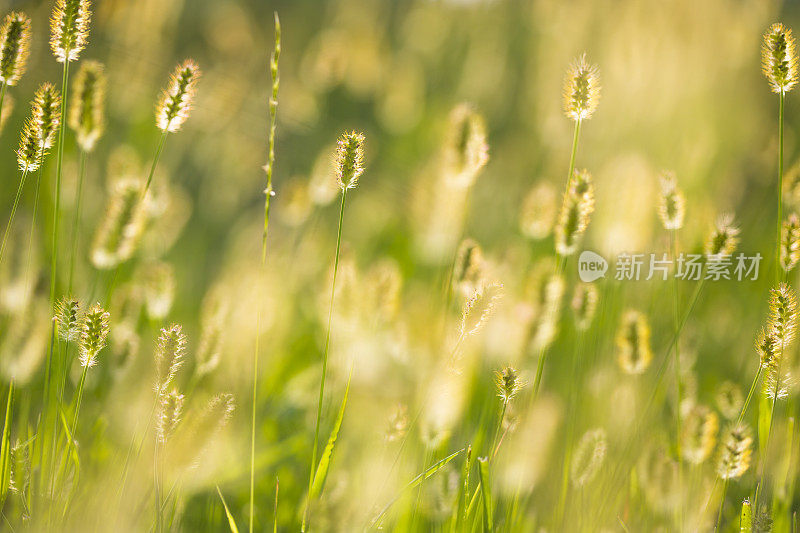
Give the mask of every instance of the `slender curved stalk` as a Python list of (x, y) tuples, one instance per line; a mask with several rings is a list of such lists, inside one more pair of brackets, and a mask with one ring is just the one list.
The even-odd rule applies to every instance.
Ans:
[(78, 419), (82, 400), (83, 393), (87, 372), (89, 367), (88, 365), (83, 367), (80, 380), (78, 386), (76, 393), (76, 403), (71, 433), (74, 437), (77, 427)]
[(782, 90), (779, 95), (779, 128), (778, 133), (779, 143), (778, 166), (778, 183), (777, 206), (777, 221), (776, 254), (775, 258), (776, 272), (776, 283), (780, 283), (781, 277), (780, 252), (782, 214), (783, 167), (784, 151), (784, 106), (785, 94)]
[(57, 168), (55, 198), (55, 204), (53, 218), (52, 250), (51, 257), (51, 275), (50, 300), (51, 308), (55, 303), (57, 276), (57, 262), (59, 230), (61, 187), (63, 168), (64, 135), (65, 123), (66, 104), (68, 96), (68, 85), (69, 61), (65, 59), (63, 70), (62, 85), (61, 118), (59, 126), (59, 131), (57, 147)]
[(168, 132), (168, 131), (164, 129), (157, 145), (156, 151), (149, 173), (148, 177), (142, 191), (142, 198), (143, 200), (150, 186), (158, 163), (165, 144)]
[(763, 370), (763, 366), (760, 364), (757, 373), (752, 383), (749, 391), (740, 413), (740, 414), (737, 420), (737, 425), (741, 423), (744, 417), (750, 402), (752, 398), (757, 384)]
[(7, 84), (4, 82), (0, 82), (0, 122), (2, 119), (2, 113), (3, 105), (7, 87)]
[(68, 287), (68, 294), (72, 292), (75, 266), (75, 260), (77, 253), (77, 247), (80, 228), (80, 219), (83, 191), (83, 183), (85, 178), (87, 154), (85, 150), (81, 150), (79, 161), (79, 174), (76, 195), (76, 205), (73, 217), (72, 238)]
[(781, 354), (778, 360), (777, 370), (775, 376), (775, 387), (773, 391), (772, 405), (765, 443), (761, 461), (761, 472), (755, 494), (754, 501), (754, 507), (758, 510), (759, 497), (763, 488), (771, 437), (778, 397), (781, 384), (781, 372), (782, 360), (784, 356), (784, 346), (782, 341), (781, 346)]
[(10, 218), (3, 235), (2, 242), (0, 245), (0, 261), (2, 261), (5, 248), (7, 243), (7, 239), (14, 221), (15, 215), (24, 185), (28, 172), (27, 168), (22, 174), (17, 190), (13, 204)]
[[(678, 483), (679, 491), (683, 494), (683, 457), (681, 447), (681, 435), (682, 431), (681, 424), (682, 380), (681, 376), (679, 347), (680, 343), (680, 332), (679, 328), (680, 318), (680, 302), (678, 282), (677, 277), (673, 275), (672, 280), (673, 302), (675, 335), (674, 348), (674, 360), (676, 387), (676, 407), (675, 411), (676, 421), (676, 450), (678, 458)], [(670, 230), (670, 251), (673, 261), (677, 261), (677, 230)], [(682, 507), (682, 502), (679, 502), (677, 511), (679, 527), (680, 531), (683, 531)]]
[(728, 479), (726, 478), (723, 483), (722, 493), (721, 498), (719, 509), (716, 521), (715, 531), (719, 531), (721, 520), (723, 510), (727, 491), (728, 485)]
[[(341, 242), (343, 218), (346, 201), (347, 188), (343, 188), (337, 235), (337, 242), (334, 263), (334, 267), (328, 321), (326, 339), (323, 357), (322, 376), (320, 383), (317, 414), (315, 428), (315, 435), (313, 444), (309, 478), (309, 497), (312, 488), (318, 449), (320, 424), (327, 371), (328, 357), (330, 341), (332, 317), (334, 305), (336, 281), (338, 270)], [(308, 519), (310, 503), (310, 498), (307, 498), (303, 518), (301, 530), (306, 532), (308, 524)]]

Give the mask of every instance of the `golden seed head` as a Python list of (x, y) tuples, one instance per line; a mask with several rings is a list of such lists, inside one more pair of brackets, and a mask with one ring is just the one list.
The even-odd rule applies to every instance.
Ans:
[(670, 172), (664, 172), (660, 178), (661, 191), (659, 196), (658, 213), (663, 225), (666, 230), (676, 230), (681, 228), (683, 224), (685, 213), (685, 199), (683, 193), (678, 189), (676, 179), (674, 173)]
[(167, 442), (179, 423), (183, 412), (184, 396), (174, 389), (167, 393), (160, 394), (159, 409), (156, 428), (158, 441), (163, 444)]
[(596, 311), (599, 295), (596, 286), (588, 283), (580, 283), (575, 288), (571, 306), (574, 314), (576, 328), (581, 331), (587, 330), (591, 324)]
[(748, 426), (744, 424), (739, 424), (733, 426), (727, 430), (721, 440), (721, 446), (719, 458), (717, 466), (717, 473), (723, 480), (740, 478), (748, 469), (751, 461), (752, 447), (752, 439)]
[(109, 313), (102, 308), (99, 304), (96, 304), (84, 314), (81, 326), (79, 359), (82, 366), (87, 367), (91, 367), (95, 365), (97, 355), (106, 345), (109, 329)]
[(462, 336), (477, 334), (482, 328), (493, 314), (496, 307), (502, 297), (503, 284), (495, 283), (487, 283), (475, 291), (473, 295), (466, 300), (462, 312), (462, 316), (460, 332)]
[(335, 173), (338, 184), (342, 190), (349, 189), (356, 187), (359, 178), (364, 171), (364, 146), (365, 138), (363, 134), (353, 131), (342, 134), (337, 142), (337, 146), (335, 158)]
[(450, 114), (450, 127), (444, 155), (446, 179), (452, 185), (463, 188), (468, 188), (474, 183), (479, 173), (488, 161), (488, 148), (486, 126), (483, 117), (468, 104), (459, 104)]
[(555, 244), (557, 253), (562, 256), (572, 255), (577, 249), (579, 239), (587, 228), (590, 221), (590, 217), (594, 209), (594, 189), (591, 176), (587, 170), (576, 170), (570, 181), (568, 189), (565, 194), (555, 232)]
[(140, 182), (135, 179), (122, 179), (117, 182), (112, 190), (105, 216), (95, 235), (91, 253), (91, 260), (94, 266), (99, 269), (111, 269), (131, 258), (135, 252), (144, 229), (147, 217), (146, 207), (147, 197), (143, 202)]
[(734, 219), (732, 214), (724, 214), (719, 216), (705, 246), (705, 252), (707, 260), (711, 262), (717, 262), (728, 256), (733, 254), (738, 244), (739, 229), (734, 224)]
[(32, 118), (36, 123), (40, 130), (41, 148), (47, 149), (51, 148), (55, 139), (61, 120), (61, 95), (52, 83), (43, 83), (36, 91), (32, 105)]
[(158, 341), (155, 353), (156, 379), (156, 390), (160, 391), (164, 391), (174, 378), (183, 363), (187, 341), (187, 336), (183, 333), (181, 325), (173, 324), (168, 327), (162, 328)]
[(641, 313), (635, 310), (629, 310), (624, 315), (617, 335), (618, 363), (624, 372), (635, 375), (644, 373), (650, 365), (652, 358), (652, 353), (650, 343), (650, 329), (646, 317)]
[(762, 70), (768, 81), (772, 92), (779, 93), (786, 93), (794, 87), (798, 79), (798, 71), (796, 45), (791, 29), (780, 23), (775, 23), (764, 33), (762, 48)]
[(781, 351), (794, 341), (797, 325), (797, 304), (796, 295), (789, 285), (785, 283), (781, 283), (778, 287), (770, 290), (770, 298), (769, 302), (770, 314), (768, 321), (769, 333), (775, 337)]
[(61, 339), (68, 342), (73, 342), (79, 340), (81, 328), (80, 302), (76, 299), (69, 297), (62, 297), (56, 304), (55, 312), (58, 334)]
[(598, 105), (601, 90), (598, 70), (597, 66), (589, 64), (585, 53), (575, 60), (568, 71), (565, 79), (563, 92), (564, 102), (564, 110), (567, 116), (573, 120), (580, 121), (591, 117)]
[(235, 401), (233, 395), (228, 393), (224, 393), (215, 396), (210, 399), (195, 425), (195, 441), (200, 449), (225, 426), (232, 416), (235, 409)]
[(23, 172), (32, 172), (38, 169), (41, 163), (43, 152), (41, 147), (42, 142), (39, 127), (33, 118), (28, 118), (24, 126), (20, 138), (20, 144), (18, 150), (16, 151), (19, 170)]
[(202, 72), (193, 60), (187, 59), (177, 67), (171, 75), (168, 87), (163, 90), (156, 109), (156, 123), (158, 128), (165, 132), (177, 132), (188, 118), (196, 93), (196, 84)]
[(107, 83), (103, 65), (96, 61), (83, 61), (74, 83), (68, 124), (75, 131), (78, 144), (85, 153), (91, 151), (102, 134), (105, 126), (104, 108), (106, 87)]
[(525, 385), (519, 374), (518, 370), (510, 366), (508, 366), (495, 373), (495, 380), (498, 391), (498, 395), (505, 404), (509, 403)]
[(6, 15), (0, 28), (0, 82), (13, 87), (25, 72), (26, 63), (29, 55), (29, 47), (31, 35), (31, 26), (30, 19), (23, 13), (13, 12)]
[(681, 450), (685, 460), (692, 464), (699, 464), (705, 461), (713, 452), (719, 427), (719, 418), (713, 410), (703, 405), (694, 405), (683, 415), (681, 441)]
[(553, 186), (543, 181), (533, 187), (525, 198), (520, 211), (520, 230), (526, 237), (536, 240), (544, 239), (551, 233), (557, 213), (557, 194)]
[(485, 276), (485, 264), (482, 250), (479, 244), (472, 239), (465, 239), (460, 245), (457, 251), (453, 274), (453, 286), (461, 292), (465, 297), (469, 297), (482, 286)]
[(91, 14), (90, 8), (91, 4), (89, 0), (56, 0), (56, 4), (50, 20), (51, 32), (50, 47), (58, 62), (74, 61), (78, 59), (81, 52), (87, 44), (89, 25)]
[(575, 454), (572, 459), (570, 471), (573, 484), (578, 487), (582, 487), (588, 484), (596, 476), (606, 457), (607, 445), (607, 438), (605, 430), (598, 428), (587, 431), (582, 437), (575, 450)]
[(800, 260), (800, 220), (796, 214), (793, 213), (782, 223), (780, 249), (780, 263), (785, 272), (791, 272)]
[(772, 332), (765, 328), (762, 328), (759, 332), (757, 336), (755, 345), (757, 353), (759, 357), (759, 362), (762, 367), (767, 367), (776, 357), (780, 357), (780, 344)]

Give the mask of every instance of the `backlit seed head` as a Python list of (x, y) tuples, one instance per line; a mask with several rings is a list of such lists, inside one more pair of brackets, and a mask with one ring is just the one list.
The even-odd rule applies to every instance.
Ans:
[(476, 290), (471, 297), (467, 299), (463, 308), (460, 332), (462, 336), (474, 335), (478, 333), (493, 314), (496, 307), (502, 297), (503, 284), (495, 283), (489, 283)]
[(91, 253), (91, 259), (94, 266), (99, 269), (111, 269), (132, 257), (139, 243), (147, 219), (146, 206), (147, 198), (142, 199), (140, 182), (135, 179), (121, 179), (115, 184), (111, 194), (105, 216), (95, 235)]
[(41, 163), (42, 155), (40, 129), (33, 119), (29, 117), (24, 126), (21, 134), (19, 147), (16, 152), (17, 156), (19, 170), (23, 172), (32, 172), (38, 169)]
[(743, 404), (743, 398), (741, 389), (735, 384), (729, 381), (725, 381), (717, 388), (716, 398), (717, 406), (722, 415), (728, 419), (734, 419), (738, 416)]
[(31, 26), (30, 19), (23, 13), (13, 12), (6, 15), (0, 28), (0, 82), (13, 87), (25, 72), (26, 63), (29, 55), (29, 46), (31, 35)]
[(571, 305), (574, 315), (576, 328), (581, 331), (587, 330), (590, 326), (595, 314), (599, 297), (598, 291), (595, 285), (587, 283), (579, 283), (575, 288)]
[(89, 0), (56, 0), (56, 4), (50, 20), (51, 32), (50, 47), (58, 62), (76, 61), (87, 43), (89, 25), (91, 14), (90, 8), (91, 4)]
[(158, 441), (163, 444), (167, 442), (180, 422), (183, 411), (184, 399), (184, 395), (173, 389), (168, 393), (160, 394), (159, 409), (156, 428)]
[(721, 444), (720, 453), (717, 465), (717, 472), (721, 479), (735, 479), (740, 477), (748, 470), (751, 461), (752, 447), (752, 439), (748, 425), (743, 424), (739, 424), (727, 429), (721, 440)]
[(530, 344), (524, 347), (525, 350), (531, 349), (535, 351), (547, 348), (555, 339), (558, 332), (559, 319), (566, 285), (563, 276), (553, 272), (552, 262), (544, 261), (539, 264), (531, 275), (530, 286), (526, 291), (529, 302), (532, 306), (533, 316), (529, 332)]
[(193, 60), (187, 59), (175, 69), (171, 75), (169, 85), (163, 90), (156, 109), (156, 123), (158, 128), (165, 132), (177, 132), (188, 118), (195, 97), (197, 81), (201, 74), (199, 67)]
[(109, 329), (109, 313), (102, 308), (99, 304), (94, 304), (84, 315), (81, 325), (79, 359), (81, 365), (85, 367), (91, 367), (95, 365), (97, 355), (106, 345)]
[(762, 328), (758, 334), (755, 345), (761, 367), (767, 367), (776, 357), (780, 357), (780, 344), (773, 333), (767, 328)]
[(187, 336), (183, 333), (181, 325), (173, 324), (170, 327), (162, 328), (158, 341), (155, 353), (156, 379), (156, 390), (160, 391), (164, 391), (174, 378), (182, 365), (184, 359), (187, 341)]
[(41, 147), (45, 149), (51, 148), (55, 139), (61, 120), (61, 95), (51, 83), (44, 83), (36, 91), (32, 105), (32, 118), (40, 129)]
[(797, 301), (795, 293), (788, 284), (782, 283), (778, 287), (770, 290), (770, 298), (769, 302), (770, 314), (768, 321), (768, 327), (771, 335), (773, 335), (781, 351), (794, 341), (797, 325)]
[(58, 334), (61, 339), (68, 342), (72, 342), (77, 341), (80, 336), (81, 326), (80, 302), (76, 299), (69, 297), (63, 297), (56, 304), (55, 312)]
[(498, 392), (498, 395), (505, 404), (509, 403), (517, 394), (521, 390), (525, 384), (519, 375), (519, 371), (512, 367), (508, 366), (497, 372), (496, 371), (495, 380)]
[(337, 142), (335, 158), (335, 173), (338, 184), (342, 190), (355, 188), (361, 175), (364, 171), (364, 146), (365, 138), (363, 134), (353, 131), (342, 134)]
[(692, 464), (699, 464), (705, 461), (713, 452), (719, 427), (719, 418), (713, 410), (703, 405), (693, 405), (682, 416), (681, 450), (685, 460)]
[(629, 310), (623, 316), (616, 342), (618, 350), (617, 359), (619, 365), (624, 372), (634, 375), (644, 373), (650, 365), (652, 358), (652, 353), (650, 345), (650, 329), (646, 317), (641, 313), (635, 310)]
[(588, 226), (594, 207), (594, 189), (591, 176), (588, 171), (584, 170), (576, 170), (570, 181), (568, 189), (565, 194), (555, 232), (555, 244), (557, 253), (562, 256), (572, 255), (577, 250), (578, 242)]
[(762, 391), (765, 396), (771, 400), (782, 400), (786, 399), (797, 384), (797, 380), (792, 376), (791, 372), (786, 366), (780, 364), (781, 358), (776, 358), (766, 367), (766, 371), (762, 386)]
[(568, 71), (565, 79), (563, 92), (564, 104), (564, 110), (567, 116), (573, 120), (578, 121), (590, 118), (597, 107), (600, 95), (600, 84), (598, 67), (589, 64), (585, 52), (575, 60)]
[(790, 272), (797, 264), (800, 259), (800, 220), (796, 214), (793, 213), (782, 223), (780, 249), (780, 263), (785, 272)]
[(449, 184), (462, 188), (468, 188), (474, 183), (479, 173), (488, 161), (488, 148), (486, 126), (483, 117), (468, 104), (462, 104), (453, 109), (450, 115), (450, 127), (444, 153), (444, 159), (446, 179)]
[(550, 235), (554, 224), (558, 209), (557, 202), (557, 194), (555, 190), (549, 183), (542, 182), (533, 187), (525, 198), (520, 213), (520, 230), (526, 237), (536, 240), (543, 239)]
[(174, 300), (176, 285), (175, 273), (173, 268), (170, 264), (161, 262), (147, 264), (141, 272), (143, 288), (145, 309), (148, 317), (154, 320), (162, 320), (168, 315)]
[(233, 395), (228, 393), (224, 393), (215, 396), (209, 400), (205, 408), (195, 423), (194, 440), (197, 445), (197, 449), (201, 452), (208, 443), (228, 422), (231, 418), (235, 409), (235, 401)]
[(676, 230), (682, 228), (685, 212), (685, 199), (682, 192), (678, 189), (675, 175), (671, 172), (665, 172), (660, 178), (661, 191), (659, 197), (658, 212), (664, 228), (668, 230)]
[(762, 70), (768, 81), (772, 92), (779, 93), (785, 93), (794, 87), (798, 79), (798, 71), (796, 45), (791, 29), (780, 23), (774, 23), (766, 32), (763, 37), (762, 52)]
[(479, 244), (475, 241), (471, 239), (464, 239), (458, 249), (453, 274), (453, 282), (454, 288), (458, 289), (465, 297), (471, 296), (483, 284), (485, 276), (485, 264), (482, 250)]
[(201, 314), (201, 336), (196, 356), (197, 362), (195, 372), (201, 377), (214, 371), (218, 366), (220, 362), (228, 313), (228, 307), (225, 301), (221, 299), (217, 293), (213, 292), (205, 297)]
[(734, 224), (734, 219), (732, 214), (724, 214), (719, 216), (705, 246), (705, 252), (707, 260), (711, 262), (717, 262), (721, 260), (725, 257), (733, 254), (738, 244), (739, 229)]
[(596, 476), (606, 457), (607, 445), (607, 438), (605, 430), (598, 428), (586, 432), (578, 443), (572, 460), (570, 472), (573, 484), (577, 487), (582, 487), (587, 485)]
[(103, 65), (96, 61), (83, 61), (74, 83), (68, 124), (75, 131), (78, 143), (82, 150), (88, 152), (92, 150), (104, 131), (105, 123), (104, 113), (106, 81)]

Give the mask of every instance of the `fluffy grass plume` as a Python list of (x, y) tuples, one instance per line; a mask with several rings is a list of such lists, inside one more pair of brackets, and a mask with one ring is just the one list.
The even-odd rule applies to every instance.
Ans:
[(788, 273), (794, 269), (800, 259), (800, 220), (796, 214), (793, 213), (782, 223), (780, 245), (780, 264), (784, 271)]
[(597, 475), (605, 459), (607, 450), (607, 436), (605, 431), (601, 427), (587, 431), (581, 438), (575, 450), (570, 467), (570, 474), (572, 482), (576, 487), (583, 487), (589, 484)]
[(71, 297), (63, 297), (56, 303), (55, 314), (58, 335), (63, 341), (70, 342), (75, 342), (80, 338), (81, 332), (81, 305), (79, 300)]
[(752, 448), (752, 439), (748, 425), (740, 424), (731, 427), (727, 429), (721, 439), (721, 443), (718, 462), (717, 463), (717, 472), (720, 478), (727, 480), (740, 478), (748, 469), (751, 461)]
[(580, 331), (585, 331), (590, 327), (597, 309), (597, 305), (599, 300), (599, 295), (596, 285), (585, 283), (581, 283), (575, 286), (571, 306), (574, 316), (576, 328)]
[(795, 41), (792, 30), (780, 23), (775, 23), (764, 33), (762, 47), (762, 70), (768, 81), (772, 91), (776, 93), (786, 93), (796, 85), (798, 78), (798, 61)]
[(103, 65), (96, 61), (84, 61), (74, 81), (68, 121), (69, 126), (75, 131), (78, 143), (83, 151), (88, 152), (92, 150), (104, 131), (105, 125), (104, 109), (106, 85), (107, 83)]
[(196, 88), (201, 72), (197, 64), (192, 59), (188, 59), (176, 67), (171, 75), (168, 86), (163, 90), (156, 107), (156, 123), (158, 128), (164, 132), (175, 132), (179, 131), (188, 118), (196, 95)]
[(526, 196), (521, 207), (519, 224), (521, 233), (530, 239), (537, 240), (543, 239), (550, 235), (558, 212), (557, 194), (554, 188), (548, 183), (539, 183), (530, 190)]
[(94, 366), (97, 362), (97, 355), (106, 345), (110, 327), (109, 322), (110, 314), (98, 304), (96, 304), (87, 310), (83, 317), (80, 330), (79, 353), (80, 365), (86, 368)]
[(342, 190), (356, 188), (358, 181), (364, 170), (364, 146), (365, 138), (363, 134), (353, 131), (342, 134), (337, 142), (337, 146), (335, 160), (335, 173), (337, 182)]
[(768, 322), (769, 331), (780, 345), (782, 350), (790, 345), (795, 337), (797, 326), (798, 311), (796, 295), (793, 289), (788, 284), (782, 283), (778, 287), (770, 290), (769, 308), (770, 312)]
[(524, 382), (521, 377), (519, 371), (513, 367), (507, 366), (500, 371), (496, 372), (495, 378), (495, 382), (498, 394), (503, 403), (509, 403), (518, 393), (524, 386)]
[(22, 12), (12, 12), (5, 16), (0, 31), (0, 81), (4, 85), (15, 86), (24, 73), (29, 53), (29, 48), (31, 36), (31, 26), (30, 19)]
[(159, 401), (156, 431), (158, 442), (165, 444), (173, 434), (181, 419), (183, 413), (184, 395), (173, 389), (167, 393), (161, 394)]
[(162, 328), (157, 343), (155, 354), (156, 382), (156, 390), (163, 391), (171, 384), (181, 366), (183, 365), (187, 342), (187, 338), (179, 324), (173, 324), (168, 327)]
[(445, 146), (444, 161), (447, 180), (450, 184), (466, 188), (470, 187), (489, 159), (486, 126), (483, 118), (470, 104), (461, 104), (454, 108), (450, 115), (449, 132)]
[(131, 258), (136, 250), (146, 223), (146, 198), (141, 197), (141, 187), (138, 180), (125, 178), (116, 182), (111, 193), (105, 215), (100, 224), (96, 233), (91, 250), (91, 260), (94, 266), (99, 269), (110, 269)]
[(577, 122), (590, 118), (598, 106), (601, 88), (598, 67), (589, 63), (585, 52), (575, 60), (568, 70), (565, 78), (563, 91), (564, 111), (568, 117)]
[(719, 417), (715, 412), (705, 405), (696, 404), (691, 406), (682, 416), (681, 450), (683, 457), (688, 463), (697, 465), (702, 463), (710, 457), (715, 447), (719, 424)]
[(660, 192), (658, 206), (658, 214), (665, 229), (670, 230), (676, 230), (682, 228), (685, 214), (685, 198), (682, 192), (677, 186), (677, 181), (673, 172), (664, 172), (660, 178)]
[(51, 32), (50, 44), (51, 50), (58, 62), (62, 63), (76, 61), (87, 43), (91, 13), (90, 9), (91, 5), (90, 0), (56, 0), (56, 4), (50, 20)]
[(52, 147), (54, 141), (61, 122), (61, 112), (62, 102), (60, 94), (52, 83), (44, 83), (36, 91), (32, 105), (32, 116), (39, 129), (40, 145), (40, 149), (48, 149)]
[(623, 316), (617, 336), (617, 360), (620, 367), (625, 373), (634, 375), (644, 373), (650, 365), (653, 356), (650, 344), (650, 328), (646, 317), (641, 312), (634, 310), (628, 310)]
[(731, 256), (735, 251), (739, 241), (739, 229), (734, 223), (733, 215), (729, 214), (723, 214), (718, 217), (705, 245), (704, 251), (708, 261), (716, 262), (727, 256)]
[(594, 187), (590, 173), (585, 170), (576, 170), (571, 178), (566, 192), (563, 201), (558, 221), (555, 231), (555, 244), (557, 253), (562, 257), (574, 254), (577, 250), (579, 240), (588, 226), (594, 207)]
[(25, 123), (20, 136), (19, 147), (16, 152), (19, 170), (26, 174), (34, 171), (38, 169), (41, 163), (42, 157), (42, 151), (41, 147), (43, 143), (39, 126), (33, 118), (29, 118)]

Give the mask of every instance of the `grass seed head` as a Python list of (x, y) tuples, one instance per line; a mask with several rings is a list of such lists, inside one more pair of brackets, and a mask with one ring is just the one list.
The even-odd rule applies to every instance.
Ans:
[(78, 143), (83, 151), (88, 152), (92, 150), (104, 131), (105, 123), (104, 110), (106, 86), (107, 82), (103, 65), (96, 61), (83, 61), (74, 83), (68, 125), (75, 131)]
[(160, 394), (159, 409), (156, 428), (158, 441), (163, 444), (167, 442), (180, 422), (183, 411), (184, 400), (184, 396), (174, 389), (167, 393)]
[(773, 332), (771, 332), (769, 328), (762, 328), (757, 335), (755, 345), (757, 353), (759, 357), (760, 366), (764, 368), (768, 367), (775, 358), (780, 356), (780, 344)]
[(796, 44), (791, 30), (780, 23), (773, 23), (763, 36), (762, 53), (762, 70), (768, 81), (773, 93), (786, 93), (794, 87), (798, 79), (798, 72)]
[(498, 391), (498, 395), (504, 404), (508, 404), (524, 386), (525, 384), (520, 376), (519, 371), (509, 365), (496, 373), (496, 384)]
[(47, 149), (51, 148), (61, 121), (61, 95), (52, 83), (43, 83), (36, 91), (32, 105), (32, 116), (40, 131), (41, 147), (39, 148)]
[(468, 104), (460, 104), (450, 113), (450, 127), (444, 154), (445, 170), (446, 178), (449, 184), (462, 188), (469, 188), (488, 161), (488, 148), (486, 126), (483, 117)]
[(142, 279), (145, 309), (149, 318), (153, 320), (163, 320), (168, 315), (173, 303), (176, 289), (176, 281), (174, 269), (169, 263), (161, 262), (155, 262), (147, 265), (142, 273)]
[(335, 173), (337, 182), (342, 190), (355, 188), (358, 183), (358, 180), (364, 171), (364, 145), (365, 139), (364, 134), (351, 131), (342, 134), (338, 140), (335, 157)]
[(16, 151), (19, 170), (23, 172), (33, 172), (39, 168), (43, 156), (41, 146), (42, 142), (40, 129), (33, 118), (29, 118), (24, 125), (20, 138), (20, 142), (18, 150)]
[(731, 427), (727, 430), (721, 440), (721, 445), (719, 457), (717, 465), (717, 474), (724, 480), (740, 478), (748, 469), (751, 461), (752, 447), (752, 439), (748, 425), (740, 424)]
[[(555, 339), (558, 329), (559, 321), (566, 284), (563, 276), (552, 272), (547, 272), (538, 282), (534, 295), (535, 316), (530, 335), (531, 341), (530, 346), (535, 350), (541, 350), (547, 348)], [(548, 262), (544, 262), (541, 268), (547, 268)]]
[(714, 448), (719, 428), (719, 418), (713, 410), (703, 405), (693, 405), (683, 415), (681, 439), (681, 449), (684, 459), (691, 464), (700, 464), (710, 457)]
[(183, 363), (186, 349), (187, 337), (183, 332), (181, 326), (177, 324), (173, 324), (168, 327), (162, 328), (157, 344), (155, 355), (156, 377), (157, 381), (155, 390), (164, 391), (174, 378)]
[(670, 172), (665, 172), (660, 178), (660, 183), (661, 189), (659, 198), (658, 211), (659, 216), (665, 229), (670, 230), (676, 230), (682, 228), (685, 214), (685, 199), (683, 193), (678, 189), (676, 179), (674, 173)]
[(555, 244), (557, 253), (562, 256), (568, 256), (574, 254), (577, 249), (579, 239), (587, 228), (590, 221), (590, 217), (594, 209), (594, 188), (591, 176), (588, 171), (584, 170), (576, 170), (570, 181), (568, 189), (565, 194), (555, 233)]
[(599, 298), (599, 294), (596, 286), (588, 283), (582, 283), (575, 286), (571, 305), (574, 315), (576, 328), (581, 331), (585, 331), (590, 327), (596, 311)]
[(781, 266), (785, 272), (791, 272), (800, 260), (800, 220), (796, 214), (792, 213), (782, 224), (781, 232), (780, 253), (780, 260)]
[(725, 418), (730, 419), (735, 419), (739, 414), (743, 404), (743, 398), (741, 389), (735, 384), (729, 381), (725, 381), (719, 386), (716, 393), (716, 401), (718, 409)]
[(13, 87), (25, 72), (26, 64), (29, 54), (29, 47), (31, 35), (31, 26), (30, 19), (23, 13), (13, 12), (6, 15), (0, 28), (0, 82)]
[(56, 4), (50, 20), (51, 32), (50, 47), (58, 62), (74, 61), (78, 59), (81, 52), (87, 44), (89, 26), (91, 15), (91, 4), (89, 0), (56, 0)]
[(557, 201), (557, 194), (555, 190), (550, 184), (543, 182), (533, 187), (525, 198), (520, 213), (520, 231), (528, 238), (535, 240), (543, 239), (551, 234), (558, 210)]
[(728, 256), (732, 255), (736, 249), (739, 239), (739, 229), (734, 224), (734, 219), (732, 214), (723, 214), (716, 220), (714, 228), (707, 241), (705, 247), (705, 254), (708, 261), (713, 262), (717, 262)]
[(201, 316), (201, 335), (196, 357), (197, 361), (195, 371), (200, 377), (209, 374), (217, 368), (220, 362), (228, 313), (228, 306), (216, 293), (210, 293), (204, 300)]
[(575, 454), (572, 459), (570, 472), (573, 484), (577, 487), (582, 487), (591, 482), (598, 472), (604, 461), (606, 456), (607, 446), (607, 438), (605, 430), (598, 428), (586, 432), (579, 442), (575, 450)]
[(488, 283), (474, 292), (474, 294), (466, 301), (463, 309), (460, 330), (462, 336), (467, 336), (477, 334), (482, 328), (493, 314), (496, 307), (502, 297), (503, 284), (495, 283)]
[(156, 109), (156, 123), (158, 128), (165, 132), (178, 132), (189, 116), (195, 98), (197, 81), (201, 74), (199, 67), (193, 60), (187, 59), (177, 67), (170, 77), (169, 85), (163, 90)]
[(457, 251), (453, 274), (453, 287), (457, 289), (467, 298), (482, 286), (485, 278), (485, 263), (482, 250), (479, 244), (472, 239), (465, 239), (460, 245)]
[(80, 346), (79, 357), (81, 366), (88, 367), (95, 366), (97, 354), (106, 346), (107, 339), (109, 332), (109, 321), (110, 315), (98, 304), (96, 304), (84, 313), (81, 326), (80, 339)]
[(77, 299), (70, 297), (63, 297), (57, 302), (55, 310), (55, 315), (59, 337), (63, 340), (69, 342), (74, 342), (79, 339), (81, 330), (81, 304)]
[(565, 78), (563, 93), (564, 103), (564, 110), (567, 116), (575, 121), (581, 121), (590, 118), (598, 106), (601, 88), (597, 66), (589, 64), (585, 53), (576, 59), (570, 67)]
[(781, 283), (778, 287), (770, 290), (770, 296), (769, 303), (770, 315), (768, 321), (768, 326), (771, 334), (775, 337), (778, 347), (781, 351), (790, 345), (794, 338), (796, 333), (797, 323), (797, 300), (794, 292), (789, 285), (785, 283)]
[(646, 317), (641, 313), (635, 310), (629, 310), (623, 316), (616, 342), (618, 350), (617, 358), (619, 366), (628, 374), (636, 375), (644, 373), (650, 365), (652, 358), (652, 353), (650, 345), (650, 329)]
[(147, 220), (146, 204), (148, 197), (142, 200), (141, 185), (138, 180), (125, 178), (120, 180), (114, 185), (105, 215), (95, 235), (91, 253), (91, 260), (94, 266), (99, 269), (111, 269), (131, 258), (137, 248)]

